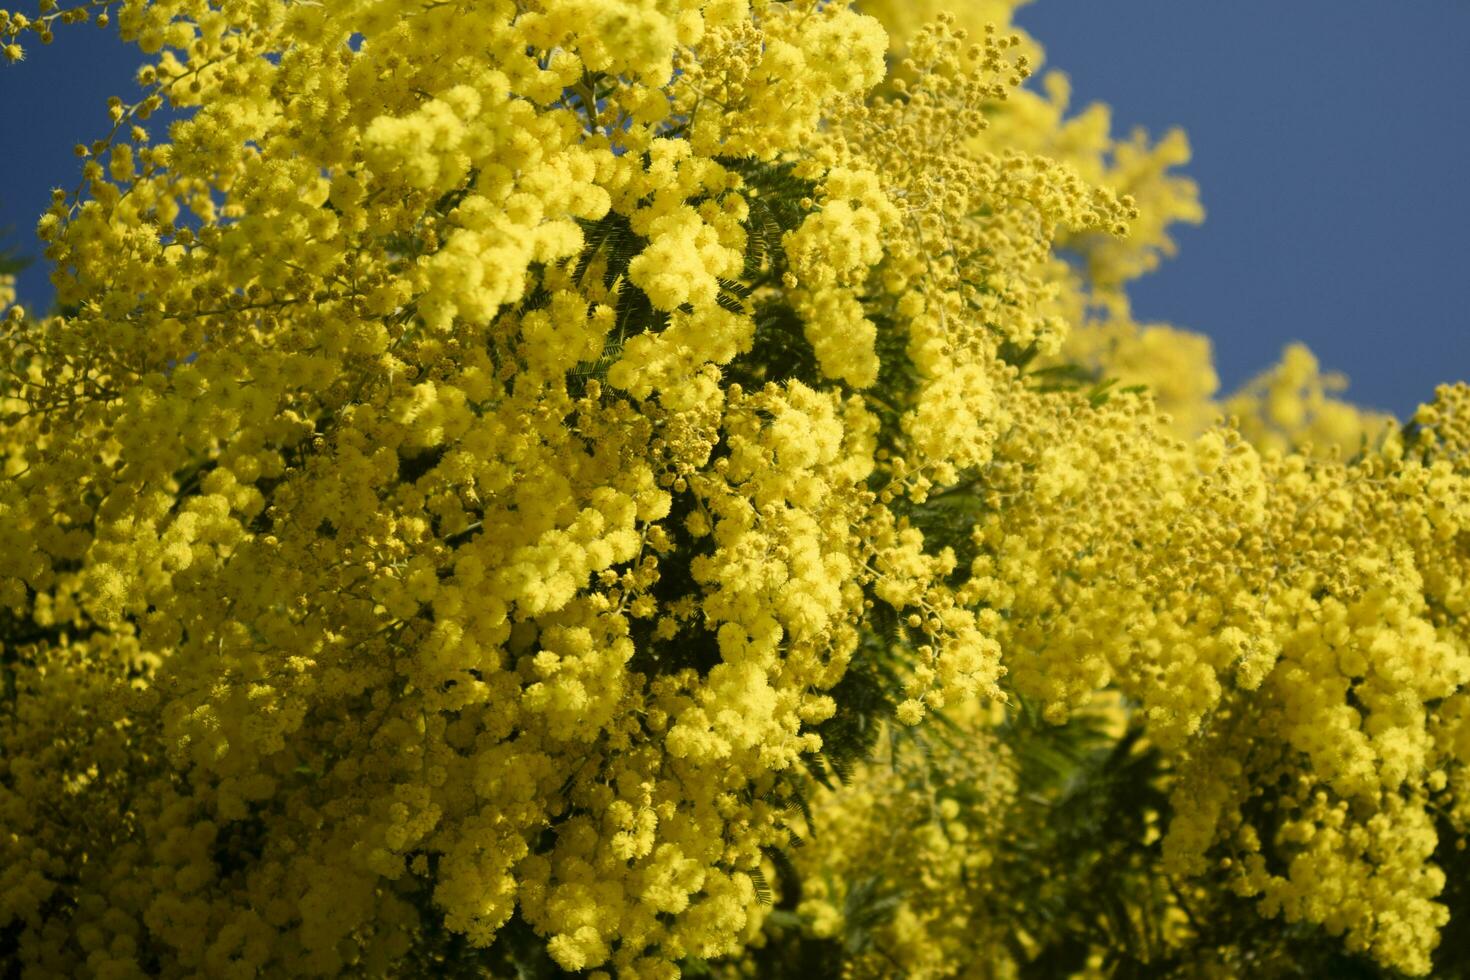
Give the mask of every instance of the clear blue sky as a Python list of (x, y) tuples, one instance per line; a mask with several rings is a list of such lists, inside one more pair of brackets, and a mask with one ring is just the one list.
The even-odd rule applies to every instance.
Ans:
[(1019, 10), (1018, 21), (1046, 47), (1049, 64), (1070, 74), (1076, 101), (1108, 101), (1119, 129), (1184, 127), (1196, 154), (1187, 171), (1199, 182), (1207, 216), (1203, 226), (1181, 229), (1179, 255), (1133, 289), (1135, 313), (1204, 332), (1213, 339), (1220, 373), (1227, 386), (1238, 384), (1274, 358), (1285, 340), (1304, 340), (1327, 366), (1350, 375), (1354, 400), (1406, 414), (1441, 381), (1470, 380), (1470, 0), (1039, 0)]
[[(1019, 21), (1047, 47), (1048, 63), (1071, 74), (1077, 101), (1109, 101), (1119, 128), (1184, 126), (1196, 150), (1189, 172), (1199, 181), (1208, 215), (1205, 225), (1180, 231), (1181, 255), (1134, 289), (1136, 313), (1205, 332), (1214, 339), (1222, 379), (1233, 386), (1270, 362), (1287, 340), (1305, 340), (1327, 366), (1350, 374), (1355, 399), (1405, 414), (1439, 382), (1470, 376), (1470, 0), (1038, 0), (1020, 11)], [(105, 97), (130, 94), (139, 56), (94, 26), (61, 30), (51, 48), (31, 47), (26, 64), (0, 68), (0, 228), (14, 227), (5, 241), (35, 251), (32, 228), (53, 184), (75, 185), (80, 169), (70, 147), (106, 131)], [(21, 297), (43, 305), (51, 290), (39, 265), (22, 276)]]

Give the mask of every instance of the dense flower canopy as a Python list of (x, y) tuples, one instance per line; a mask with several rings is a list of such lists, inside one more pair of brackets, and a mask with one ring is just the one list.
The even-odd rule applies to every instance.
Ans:
[(1444, 387), (1406, 424), (1352, 408), (1304, 348), (1222, 401), (1204, 338), (1132, 318), (1125, 287), (1173, 251), (1169, 225), (1201, 220), (1183, 134), (1115, 139), (1104, 106), (1072, 112), (1064, 75), (1025, 85), (1042, 51), (1009, 27), (1012, 0), (841, 3), (767, 0), (43, 0), (29, 13), (0, 13), (0, 48), (11, 62), (68, 22), (110, 23), (142, 53), (136, 94), (111, 101), (113, 129), (78, 150), (85, 179), (39, 219), (58, 299), (50, 316), (19, 307), (0, 283), (0, 954), (24, 976), (827, 976), (1290, 975), (1289, 970), (1459, 971), (1470, 958), (1443, 927), (1464, 920), (1470, 778), (1470, 387)]

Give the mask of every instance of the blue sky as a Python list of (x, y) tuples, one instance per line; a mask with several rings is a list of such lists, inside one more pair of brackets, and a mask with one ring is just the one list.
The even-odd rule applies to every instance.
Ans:
[(1017, 20), (1046, 47), (1049, 64), (1071, 75), (1075, 100), (1111, 103), (1117, 129), (1184, 127), (1196, 154), (1187, 171), (1199, 182), (1207, 216), (1204, 225), (1179, 231), (1180, 254), (1133, 288), (1135, 314), (1205, 332), (1213, 339), (1221, 379), (1233, 387), (1273, 360), (1286, 340), (1304, 340), (1327, 366), (1349, 374), (1353, 399), (1405, 415), (1440, 382), (1470, 378), (1470, 0), (1038, 0), (1020, 11)]
[[(1048, 63), (1072, 76), (1076, 102), (1106, 100), (1120, 129), (1185, 127), (1196, 150), (1189, 172), (1201, 183), (1207, 223), (1180, 231), (1181, 255), (1133, 289), (1137, 315), (1199, 330), (1213, 337), (1221, 376), (1230, 387), (1271, 362), (1289, 339), (1308, 342), (1326, 366), (1351, 375), (1353, 398), (1405, 414), (1440, 382), (1470, 377), (1470, 0), (1060, 0), (1038, 0), (1020, 11), (1019, 21), (1047, 47)], [(81, 168), (70, 148), (107, 131), (106, 97), (133, 94), (131, 77), (141, 57), (90, 24), (61, 30), (50, 48), (31, 45), (25, 64), (0, 67), (0, 229), (14, 229), (3, 241), (35, 252), (32, 229), (53, 185), (75, 186)], [(22, 298), (43, 304), (51, 291), (39, 264), (21, 278)]]

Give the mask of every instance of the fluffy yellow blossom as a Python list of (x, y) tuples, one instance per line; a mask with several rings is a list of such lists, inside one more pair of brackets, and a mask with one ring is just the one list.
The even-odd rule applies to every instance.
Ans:
[(335, 0), (39, 2), (0, 17), (5, 60), (67, 25), (95, 19), (142, 53), (136, 84), (37, 223), (63, 313), (37, 316), (0, 280), (0, 957), (20, 977), (489, 975), (991, 977), (1161, 971), (1204, 976), (1463, 971), (1463, 842), (1470, 818), (1470, 388), (1446, 386), (1404, 426), (1348, 406), (1305, 349), (1221, 403), (1204, 339), (1130, 316), (1126, 286), (1172, 252), (1171, 225), (1201, 219), (1183, 135), (1114, 137), (1105, 107), (1072, 111), (1062, 75), (1029, 86), (1041, 49), (1009, 26), (1012, 0), (911, 4), (806, 0)]
[(1346, 387), (1346, 380), (1340, 374), (1321, 374), (1316, 358), (1301, 343), (1286, 346), (1280, 364), (1258, 377), (1224, 402), (1224, 409), (1240, 419), (1242, 432), (1264, 450), (1316, 452), (1338, 452), (1349, 457), (1380, 441), (1396, 422), (1387, 414), (1363, 409), (1332, 396)]

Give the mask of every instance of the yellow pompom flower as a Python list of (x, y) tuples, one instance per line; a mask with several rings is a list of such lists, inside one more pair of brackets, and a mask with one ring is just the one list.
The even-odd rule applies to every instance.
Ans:
[(1172, 252), (1171, 226), (1202, 218), (1183, 134), (1115, 139), (1105, 107), (1073, 109), (1061, 74), (1027, 87), (1042, 50), (1010, 26), (1011, 0), (911, 4), (809, 0), (549, 0), (43, 3), (0, 15), (5, 60), (64, 25), (104, 16), (143, 57), (135, 101), (118, 100), (38, 224), (61, 312), (40, 316), (0, 285), (0, 959), (22, 976), (398, 976), (463, 969), (487, 975), (977, 977), (1137, 968), (1210, 976), (1368, 969), (1453, 975), (1470, 789), (1470, 388), (1446, 385), (1405, 426), (1348, 405), (1305, 348), (1223, 400), (1204, 337), (1132, 318), (1126, 288)]

